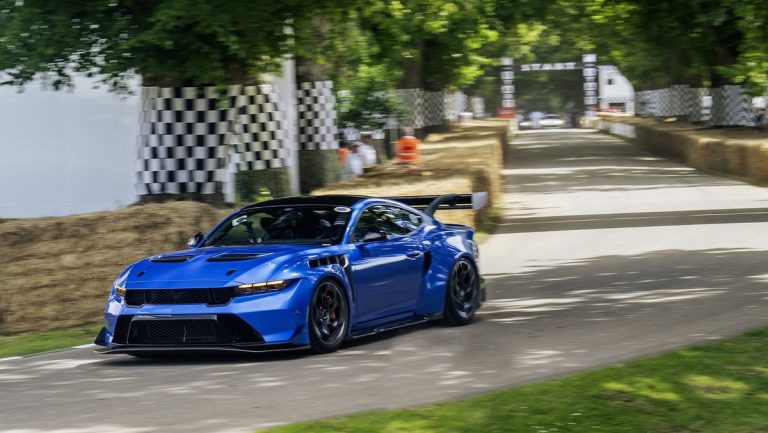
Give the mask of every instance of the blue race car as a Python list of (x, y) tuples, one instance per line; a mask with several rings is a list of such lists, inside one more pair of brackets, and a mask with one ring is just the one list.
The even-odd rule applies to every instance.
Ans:
[(128, 266), (114, 282), (105, 310), (105, 325), (95, 340), (101, 353), (127, 353), (139, 356), (164, 351), (193, 350), (224, 350), (245, 351), (309, 347), (316, 352), (330, 352), (339, 348), (345, 340), (439, 318), (449, 325), (468, 325), (484, 298), (484, 288), (477, 266), (478, 250), (471, 227), (441, 223), (432, 218), (435, 210), (479, 208), (485, 201), (484, 193), (461, 195), (400, 197), (391, 199), (341, 195), (289, 197), (244, 206), (223, 220), (208, 234), (197, 233), (188, 242), (190, 249), (148, 257)]

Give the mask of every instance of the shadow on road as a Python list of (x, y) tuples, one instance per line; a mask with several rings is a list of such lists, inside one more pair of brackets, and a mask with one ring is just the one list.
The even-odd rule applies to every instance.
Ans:
[[(686, 321), (699, 321), (716, 320), (717, 316), (733, 315), (751, 308), (764, 311), (768, 303), (768, 271), (764, 265), (767, 252), (760, 250), (711, 249), (694, 251), (680, 250), (655, 251), (640, 255), (594, 257), (517, 273), (485, 274), (490, 289), (489, 300), (480, 314), (490, 322), (509, 324), (519, 324), (534, 320), (544, 324), (552, 322), (552, 314), (581, 322), (616, 321), (616, 332), (621, 332), (622, 321), (643, 315), (660, 314), (671, 328)], [(602, 332), (612, 332), (609, 327)]]
[[(324, 356), (316, 354), (305, 347), (300, 349), (280, 351), (244, 352), (195, 352), (159, 353), (155, 355), (138, 357), (123, 354), (105, 355), (100, 365), (113, 367), (156, 366), (178, 365), (183, 366), (218, 364), (224, 365), (228, 364), (279, 362), (295, 361), (307, 358)], [(435, 322), (429, 322), (359, 338), (346, 342), (340, 350), (358, 350), (363, 349), (367, 346), (431, 327), (439, 324)]]
[(758, 208), (740, 209), (729, 209), (691, 210), (680, 211), (658, 212), (616, 213), (564, 216), (521, 218), (507, 218), (496, 227), (495, 233), (516, 233), (554, 231), (583, 230), (615, 228), (717, 224), (752, 223), (768, 222), (768, 208)]

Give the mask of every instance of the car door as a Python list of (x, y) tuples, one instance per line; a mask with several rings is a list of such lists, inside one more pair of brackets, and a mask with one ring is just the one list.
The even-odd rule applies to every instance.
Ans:
[(406, 224), (405, 211), (396, 206), (372, 205), (362, 211), (353, 229), (351, 242), (353, 246), (349, 255), (353, 283), (357, 292), (357, 321), (361, 323), (392, 317), (407, 313), (413, 310), (419, 298), (424, 257), (421, 245), (414, 236), (415, 231), (413, 225)]

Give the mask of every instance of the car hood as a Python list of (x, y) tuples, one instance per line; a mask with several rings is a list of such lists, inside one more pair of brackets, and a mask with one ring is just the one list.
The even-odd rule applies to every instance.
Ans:
[(233, 285), (267, 281), (281, 265), (296, 258), (307, 250), (317, 249), (317, 246), (295, 245), (261, 245), (255, 246), (211, 247), (186, 250), (162, 254), (146, 258), (132, 265), (121, 283), (128, 288), (199, 288), (222, 287)]

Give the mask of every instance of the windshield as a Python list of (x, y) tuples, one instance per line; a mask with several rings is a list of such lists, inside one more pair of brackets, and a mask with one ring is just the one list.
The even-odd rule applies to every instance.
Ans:
[(351, 209), (341, 206), (272, 206), (247, 209), (230, 217), (213, 232), (203, 246), (245, 245), (262, 244), (336, 244), (340, 242), (348, 222)]

